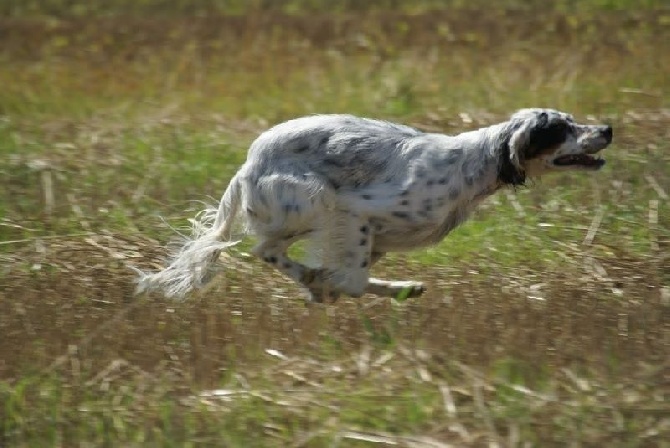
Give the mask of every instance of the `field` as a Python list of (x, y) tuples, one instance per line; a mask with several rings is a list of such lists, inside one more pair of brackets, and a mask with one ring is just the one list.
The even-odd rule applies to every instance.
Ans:
[[(0, 446), (452, 447), (517, 446), (670, 447), (670, 10), (664, 2), (613, 0), (538, 2), (381, 1), (369, 4), (345, 0), (329, 10), (326, 0), (242, 1), (7, 1), (0, 10)], [(305, 306), (300, 289), (247, 254), (249, 240), (221, 259), (224, 270), (209, 288), (180, 303), (156, 295), (134, 297), (134, 268), (159, 269), (167, 244), (205, 202), (219, 197), (257, 134), (276, 122), (307, 113), (345, 112), (399, 121), (427, 130), (454, 133), (504, 120), (514, 109), (543, 105), (572, 112), (578, 120), (611, 123), (615, 142), (604, 152), (608, 163), (599, 173), (560, 173), (496, 195), (438, 247), (390, 257), (374, 268), (376, 277), (424, 280), (430, 289), (422, 298), (406, 300), (369, 296), (325, 306)]]

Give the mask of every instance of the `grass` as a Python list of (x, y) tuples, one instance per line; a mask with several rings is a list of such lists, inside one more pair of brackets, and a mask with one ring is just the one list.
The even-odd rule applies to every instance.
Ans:
[[(536, 4), (511, 1), (484, 9), (432, 2), (380, 2), (366, 10), (344, 1), (338, 11), (326, 11), (320, 1), (201, 3), (199, 12), (186, 2), (114, 2), (3, 2), (0, 62), (0, 335), (0, 446), (91, 445), (123, 446), (204, 445), (231, 446), (668, 446), (670, 428), (667, 381), (670, 304), (669, 124), (670, 12), (659, 3), (634, 4), (624, 1), (559, 2), (539, 16)], [(208, 197), (218, 198), (256, 135), (273, 123), (298, 115), (323, 112), (348, 112), (396, 120), (434, 131), (457, 132), (499, 121), (518, 107), (544, 105), (572, 111), (580, 120), (608, 121), (615, 127), (615, 143), (607, 151), (608, 165), (596, 175), (566, 174), (544, 178), (528, 188), (498, 194), (436, 248), (386, 259), (375, 272), (379, 277), (425, 279), (430, 289), (423, 299), (391, 300), (368, 296), (326, 307), (304, 307), (300, 291), (286, 279), (244, 255), (245, 246), (225, 260), (225, 270), (211, 288), (180, 304), (155, 296), (134, 298), (132, 266), (155, 270), (164, 255), (164, 245)]]

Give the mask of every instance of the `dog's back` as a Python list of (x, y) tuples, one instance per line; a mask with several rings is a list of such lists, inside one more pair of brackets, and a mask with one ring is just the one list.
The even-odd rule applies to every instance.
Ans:
[(401, 171), (407, 168), (407, 141), (424, 133), (410, 127), (371, 119), (361, 118), (349, 115), (318, 115), (291, 120), (273, 127), (259, 136), (250, 147), (247, 164), (254, 166), (249, 173), (253, 181), (266, 174), (284, 171), (293, 175), (300, 173), (319, 176), (336, 190), (342, 187), (358, 188), (379, 181), (380, 176), (388, 176), (388, 172)]

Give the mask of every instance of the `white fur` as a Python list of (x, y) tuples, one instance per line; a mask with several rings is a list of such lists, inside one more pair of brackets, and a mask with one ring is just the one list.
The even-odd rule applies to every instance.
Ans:
[[(437, 243), (465, 219), (477, 204), (504, 185), (521, 185), (527, 176), (539, 175), (551, 169), (565, 168), (566, 164), (555, 163), (559, 156), (593, 154), (611, 142), (611, 127), (575, 124), (570, 115), (549, 109), (523, 109), (503, 123), (453, 136), (422, 132), (406, 126), (347, 115), (322, 115), (299, 118), (275, 126), (258, 137), (250, 147), (247, 160), (231, 181), (216, 210), (206, 211), (194, 220), (193, 236), (174, 253), (168, 266), (158, 273), (141, 275), (138, 291), (160, 289), (166, 296), (180, 298), (207, 282), (220, 252), (232, 246), (232, 227), (236, 217), (243, 218), (248, 233), (255, 235), (258, 241), (253, 253), (308, 289), (313, 300), (333, 299), (342, 293), (358, 297), (366, 292), (392, 295), (406, 289), (411, 296), (423, 292), (423, 285), (415, 282), (390, 282), (369, 278), (369, 268), (387, 252), (409, 250)], [(286, 252), (290, 245), (301, 239), (310, 240), (322, 255), (319, 267), (309, 268), (289, 258)], [(598, 169), (600, 165), (585, 163), (566, 167)]]

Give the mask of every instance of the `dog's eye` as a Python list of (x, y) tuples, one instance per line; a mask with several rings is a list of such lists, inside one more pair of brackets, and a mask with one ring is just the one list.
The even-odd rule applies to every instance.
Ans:
[(567, 131), (570, 125), (568, 121), (566, 120), (558, 120), (554, 122), (553, 121), (552, 126), (559, 130), (563, 130)]
[(550, 123), (545, 127), (541, 127), (534, 132), (531, 138), (531, 153), (526, 155), (530, 156), (543, 153), (556, 147), (564, 143), (568, 136), (570, 129), (570, 125), (562, 120)]
[(564, 140), (567, 136), (571, 129), (571, 125), (565, 121), (560, 121), (553, 123), (549, 126), (547, 130), (555, 139), (560, 140)]

